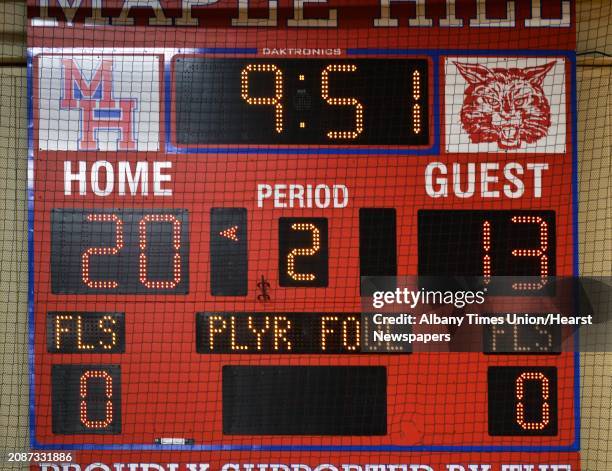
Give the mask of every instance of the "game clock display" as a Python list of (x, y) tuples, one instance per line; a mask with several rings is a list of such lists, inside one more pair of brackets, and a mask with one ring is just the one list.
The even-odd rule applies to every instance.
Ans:
[(335, 59), (331, 60), (309, 59), (283, 59), (275, 60), (254, 58), (236, 59), (185, 56), (174, 59), (174, 120), (177, 145), (238, 144), (386, 145), (425, 146), (429, 144), (429, 69), (427, 59)]

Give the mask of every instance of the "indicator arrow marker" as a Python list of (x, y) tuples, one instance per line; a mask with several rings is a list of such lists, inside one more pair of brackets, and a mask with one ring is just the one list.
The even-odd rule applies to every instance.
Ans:
[(238, 242), (239, 238), (238, 240), (237, 234), (238, 226), (236, 225), (224, 230), (219, 233), (220, 236), (225, 237), (233, 241)]

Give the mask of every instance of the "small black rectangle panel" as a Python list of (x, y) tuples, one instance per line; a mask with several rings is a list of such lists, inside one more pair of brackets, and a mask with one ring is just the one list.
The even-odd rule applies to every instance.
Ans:
[(57, 311), (47, 313), (47, 351), (52, 353), (125, 353), (125, 312), (109, 312)]
[(385, 367), (345, 366), (224, 366), (223, 371), (223, 433), (227, 435), (311, 435), (366, 436), (385, 435), (387, 428), (387, 380)]
[[(360, 208), (359, 212), (360, 262), (360, 277), (397, 277), (397, 249), (396, 210), (392, 208)], [(369, 295), (372, 292), (365, 292), (362, 286), (362, 296)]]
[(247, 210), (243, 208), (211, 208), (210, 250), (211, 264), (211, 291), (213, 296), (246, 296), (248, 289), (248, 263), (247, 240)]

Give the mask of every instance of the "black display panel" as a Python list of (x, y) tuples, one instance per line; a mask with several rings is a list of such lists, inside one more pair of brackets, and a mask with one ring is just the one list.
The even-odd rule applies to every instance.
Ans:
[(125, 349), (125, 314), (117, 312), (71, 312), (62, 311), (47, 313), (47, 351), (51, 353), (123, 353)]
[(489, 294), (506, 295), (554, 295), (554, 284), (550, 279), (556, 273), (556, 252), (555, 215), (553, 211), (473, 210), (419, 210), (418, 215), (418, 272), (421, 277), (443, 278), (462, 277), (479, 277)]
[(114, 293), (119, 294), (187, 294), (189, 285), (189, 234), (187, 210), (167, 209), (138, 210), (132, 209), (103, 210), (97, 209), (53, 209), (51, 219), (51, 271), (52, 293), (59, 294)]
[[(359, 208), (360, 272), (360, 277), (393, 277), (397, 275), (396, 209), (392, 208)], [(374, 290), (366, 292), (362, 284), (361, 289), (361, 296), (371, 295)]]
[(323, 287), (328, 285), (328, 223), (327, 218), (279, 218), (279, 284), (283, 287), (301, 286), (308, 287)]
[(120, 365), (52, 365), (52, 429), (54, 434), (116, 434), (121, 433), (121, 378)]
[(483, 326), (483, 352), (487, 354), (559, 354), (561, 351), (561, 326), (557, 324), (549, 325), (541, 325), (519, 324), (512, 325), (504, 323), (503, 325), (487, 325)]
[(198, 313), (196, 319), (196, 349), (198, 353), (269, 354), (354, 354), (369, 350), (362, 348), (362, 321), (360, 313), (317, 313), (295, 312), (272, 313), (222, 312), (209, 312), (207, 313)]
[(223, 433), (229, 435), (327, 435), (364, 436), (385, 435), (387, 427), (387, 383), (385, 367), (345, 366), (223, 366)]
[(528, 435), (553, 436), (557, 434), (557, 417), (558, 413), (557, 400), (557, 367), (527, 367), (514, 366), (510, 367), (488, 367), (488, 422), (489, 434), (493, 436), (523, 436)]
[(247, 210), (243, 208), (211, 208), (210, 247), (211, 269), (211, 292), (213, 296), (246, 296), (248, 289), (248, 265), (247, 242)]
[(426, 59), (284, 59), (179, 57), (174, 63), (173, 85), (174, 89), (173, 111), (176, 142), (180, 145), (232, 144), (394, 145), (421, 146), (429, 144), (428, 64)]

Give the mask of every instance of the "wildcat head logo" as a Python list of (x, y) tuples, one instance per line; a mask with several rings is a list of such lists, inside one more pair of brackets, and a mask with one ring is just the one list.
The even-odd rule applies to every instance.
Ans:
[(490, 68), (480, 64), (453, 62), (462, 76), (468, 82), (460, 115), (462, 125), (473, 144), (496, 142), (500, 149), (520, 149), (524, 143), (531, 144), (548, 135), (551, 124), (551, 116), (550, 105), (542, 87), (543, 80), (557, 62), (553, 61), (545, 65), (525, 68)]

